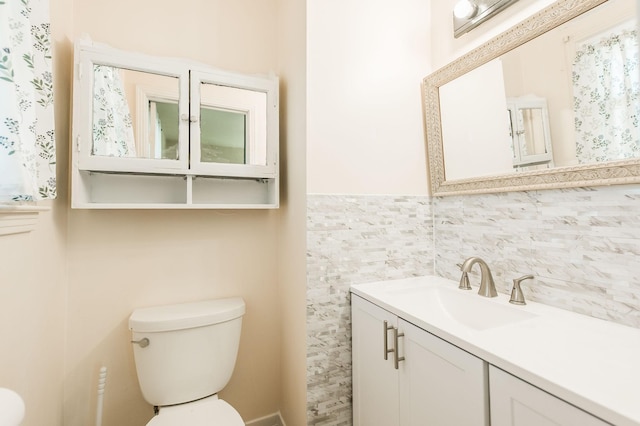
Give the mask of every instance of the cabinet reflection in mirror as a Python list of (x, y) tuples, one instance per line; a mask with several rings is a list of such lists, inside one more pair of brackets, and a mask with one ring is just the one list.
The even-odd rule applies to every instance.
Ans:
[[(266, 165), (266, 148), (267, 126), (266, 118), (267, 102), (266, 93), (218, 85), (205, 82), (201, 82), (199, 86), (200, 100), (200, 113), (198, 129), (200, 133), (200, 146), (199, 161), (205, 163), (222, 163)], [(197, 79), (197, 75), (192, 75), (192, 79)]]
[(127, 157), (154, 159), (178, 159), (178, 126), (179, 122), (178, 109), (179, 87), (178, 78), (99, 64), (94, 64), (92, 131), (93, 136), (91, 153), (96, 156)]
[(488, 192), (527, 187), (577, 186), (590, 183), (613, 183), (606, 180), (630, 178), (621, 182), (637, 180), (640, 161), (640, 71), (636, 5), (634, 0), (586, 0), (582, 2), (561, 0), (531, 18), (425, 78), (425, 107), (430, 165), (435, 193), (464, 192)]

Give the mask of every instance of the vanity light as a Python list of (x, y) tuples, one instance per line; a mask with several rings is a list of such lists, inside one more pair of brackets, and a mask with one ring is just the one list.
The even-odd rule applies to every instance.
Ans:
[(453, 11), (454, 37), (457, 38), (484, 22), (514, 3), (519, 0), (458, 0), (455, 5)]
[(453, 12), (454, 16), (459, 19), (469, 19), (476, 15), (478, 9), (478, 5), (474, 1), (470, 0), (459, 0), (454, 7)]

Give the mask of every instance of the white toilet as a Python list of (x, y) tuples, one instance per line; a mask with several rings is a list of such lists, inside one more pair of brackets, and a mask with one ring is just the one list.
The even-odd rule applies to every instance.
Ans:
[(21, 424), (25, 414), (25, 404), (21, 397), (15, 392), (6, 388), (0, 388), (0, 426), (17, 426)]
[(229, 404), (218, 398), (217, 393), (227, 385), (234, 368), (240, 340), (242, 317), (245, 312), (245, 304), (242, 298), (237, 297), (197, 302), (137, 309), (129, 317), (129, 327), (132, 332), (132, 342), (137, 374), (143, 396), (147, 402), (158, 408), (157, 413), (146, 426), (245, 426), (244, 422), (238, 412)]

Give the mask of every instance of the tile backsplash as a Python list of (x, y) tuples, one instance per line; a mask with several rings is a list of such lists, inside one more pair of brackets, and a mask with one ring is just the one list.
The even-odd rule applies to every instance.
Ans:
[[(458, 280), (461, 273), (455, 265), (470, 256), (480, 256), (490, 265), (499, 292), (509, 294), (513, 278), (532, 273), (537, 279), (523, 284), (523, 291), (528, 299), (591, 316), (635, 327), (640, 327), (640, 185), (536, 191), (496, 194), (468, 195), (433, 199), (435, 262), (436, 275)], [(479, 279), (471, 277), (472, 285)]]
[[(640, 327), (640, 185), (619, 186), (440, 197), (359, 195), (308, 195), (307, 222), (307, 353), (308, 426), (351, 426), (351, 350), (349, 288), (351, 284), (429, 274), (434, 274), (458, 280), (461, 273), (456, 265), (469, 256), (480, 256), (490, 265), (499, 292), (509, 294), (512, 279), (531, 273), (537, 278), (522, 285), (526, 298), (565, 309), (635, 327)], [(472, 285), (478, 286), (478, 273), (471, 274)]]
[(319, 195), (309, 194), (307, 204), (307, 425), (332, 426), (351, 425), (351, 343), (349, 286), (355, 283), (433, 274), (433, 243), (430, 204), (428, 197), (403, 196)]

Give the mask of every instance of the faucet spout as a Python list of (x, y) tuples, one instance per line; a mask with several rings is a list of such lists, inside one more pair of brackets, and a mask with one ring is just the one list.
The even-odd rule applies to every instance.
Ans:
[(481, 273), (481, 281), (479, 289), (478, 294), (485, 297), (497, 297), (497, 293), (494, 281), (489, 267), (485, 261), (478, 257), (470, 257), (464, 261), (461, 267), (463, 274), (471, 271), (471, 269), (476, 263), (480, 265)]

